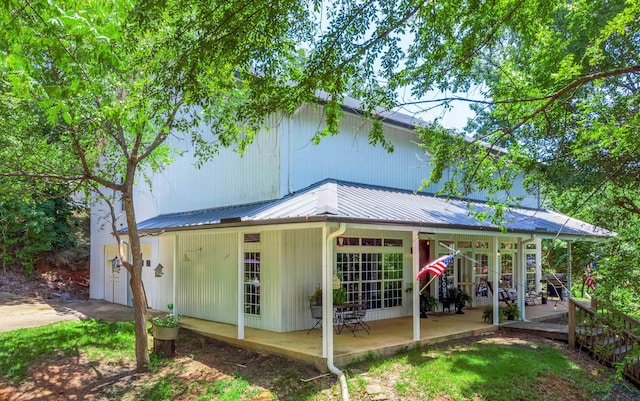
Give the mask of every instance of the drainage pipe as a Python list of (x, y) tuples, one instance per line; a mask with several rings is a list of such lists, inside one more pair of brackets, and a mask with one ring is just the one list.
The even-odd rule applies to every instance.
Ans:
[[(324, 261), (323, 266), (323, 303), (324, 307), (323, 314), (326, 320), (333, 317), (333, 309), (332, 284), (331, 291), (328, 291), (333, 281), (333, 267), (334, 263), (333, 252), (333, 240), (346, 231), (346, 224), (341, 222), (338, 230), (326, 236), (327, 227), (324, 227), (326, 240), (326, 251), (323, 257)], [(327, 360), (327, 366), (329, 371), (337, 375), (340, 381), (342, 400), (346, 401), (350, 400), (346, 378), (343, 372), (337, 368), (334, 364), (333, 333), (333, 321), (331, 320), (330, 326), (327, 321), (323, 322), (323, 338), (326, 338)]]

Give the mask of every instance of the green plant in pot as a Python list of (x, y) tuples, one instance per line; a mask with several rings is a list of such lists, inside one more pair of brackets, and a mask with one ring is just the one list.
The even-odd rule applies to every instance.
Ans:
[(520, 312), (518, 306), (514, 303), (512, 303), (503, 308), (504, 316), (505, 316), (507, 320), (515, 320), (519, 319), (520, 315)]
[(333, 304), (336, 305), (343, 305), (346, 303), (347, 297), (346, 290), (343, 288), (333, 289)]
[(170, 311), (167, 315), (152, 317), (152, 334), (155, 339), (164, 340), (172, 340), (177, 338), (180, 325), (180, 316), (173, 313), (173, 304), (168, 304), (167, 307)]
[(466, 305), (472, 301), (472, 297), (468, 293), (461, 289), (452, 289), (451, 292), (450, 297), (453, 301), (456, 308), (456, 314), (465, 314), (462, 310)]
[[(346, 303), (347, 296), (346, 291), (344, 288), (333, 289), (333, 305), (342, 305)], [(319, 306), (323, 304), (322, 299), (322, 288), (317, 287), (314, 292), (309, 298), (311, 305), (315, 306)]]
[(322, 288), (318, 287), (317, 287), (314, 292), (311, 296), (309, 296), (310, 305), (315, 306), (321, 306), (322, 304)]
[(438, 304), (438, 300), (429, 293), (420, 293), (420, 318), (427, 318), (427, 311), (434, 311)]

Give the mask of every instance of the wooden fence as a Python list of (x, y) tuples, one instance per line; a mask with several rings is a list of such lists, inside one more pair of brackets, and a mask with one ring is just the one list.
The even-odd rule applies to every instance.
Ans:
[(569, 346), (582, 348), (588, 350), (597, 360), (608, 365), (622, 368), (625, 375), (640, 385), (640, 361), (639, 357), (640, 333), (640, 322), (614, 309), (610, 306), (593, 299), (590, 304), (577, 301), (571, 299), (569, 303)]

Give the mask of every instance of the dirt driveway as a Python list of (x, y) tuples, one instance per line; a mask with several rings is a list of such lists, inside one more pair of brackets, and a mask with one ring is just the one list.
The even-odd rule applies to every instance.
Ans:
[(59, 321), (72, 320), (79, 320), (91, 318), (98, 318), (107, 321), (133, 321), (133, 308), (97, 300), (71, 301), (67, 302), (54, 300), (43, 300), (36, 298), (21, 297), (7, 292), (0, 292), (0, 332), (23, 328), (40, 326)]

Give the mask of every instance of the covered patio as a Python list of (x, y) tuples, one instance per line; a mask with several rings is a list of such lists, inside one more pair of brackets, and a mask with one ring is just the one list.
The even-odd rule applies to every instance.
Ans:
[[(372, 355), (377, 357), (382, 356), (390, 356), (414, 346), (435, 344), (455, 339), (478, 335), (499, 330), (499, 326), (483, 322), (482, 318), (483, 308), (467, 308), (462, 315), (451, 313), (430, 313), (428, 318), (420, 320), (420, 341), (413, 341), (413, 321), (411, 316), (367, 322), (371, 328), (368, 335), (365, 331), (357, 331), (354, 335), (348, 331), (333, 335), (334, 363), (338, 366), (344, 366)], [(307, 335), (307, 330), (279, 333), (246, 327), (244, 333), (245, 339), (237, 339), (237, 326), (183, 316), (181, 323), (181, 327), (205, 336), (237, 346), (263, 353), (281, 356), (311, 364), (323, 371), (327, 370), (326, 358), (322, 358), (322, 330), (313, 330)], [(567, 301), (552, 301), (545, 305), (539, 304), (525, 307), (527, 319), (531, 321), (542, 320), (567, 315)]]

